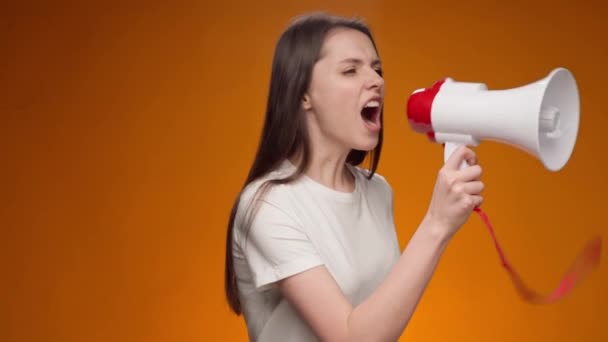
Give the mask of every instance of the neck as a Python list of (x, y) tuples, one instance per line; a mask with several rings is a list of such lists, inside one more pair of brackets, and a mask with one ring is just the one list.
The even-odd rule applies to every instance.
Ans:
[[(313, 147), (307, 168), (304, 171), (307, 177), (325, 186), (338, 191), (346, 192), (350, 192), (354, 191), (355, 183), (354, 177), (350, 171), (346, 168), (346, 160), (348, 153), (344, 154), (332, 153), (328, 150), (321, 151)], [(301, 156), (298, 154), (289, 160), (298, 167), (301, 161)]]
[[(355, 185), (354, 175), (346, 167), (346, 160), (350, 152), (350, 148), (338, 142), (324, 134), (317, 120), (316, 115), (312, 112), (307, 112), (306, 117), (310, 148), (309, 163), (303, 172), (311, 179), (329, 188), (343, 192), (350, 192), (354, 191)], [(300, 166), (301, 159), (297, 152), (291, 163)]]

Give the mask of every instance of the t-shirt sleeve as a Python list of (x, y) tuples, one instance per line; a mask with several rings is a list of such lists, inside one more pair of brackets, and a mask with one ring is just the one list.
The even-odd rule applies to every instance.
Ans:
[(305, 232), (287, 212), (272, 203), (261, 200), (257, 211), (253, 217), (248, 231), (241, 232), (240, 246), (252, 273), (254, 283), (257, 288), (263, 288), (277, 281), (319, 265), (323, 263), (316, 249)]

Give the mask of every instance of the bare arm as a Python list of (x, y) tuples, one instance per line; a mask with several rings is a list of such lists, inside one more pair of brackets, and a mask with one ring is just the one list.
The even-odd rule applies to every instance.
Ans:
[(322, 265), (285, 279), (279, 282), (279, 287), (283, 294), (287, 298), (322, 341), (396, 341), (404, 330), (412, 316), (418, 303), (424, 292), (451, 237), (466, 220), (471, 211), (482, 202), (479, 194), (484, 186), (478, 179), (482, 171), (477, 165), (461, 171), (457, 169), (461, 160), (466, 159), (471, 163), (476, 163), (473, 151), (461, 147), (440, 171), (429, 210), (404, 251), (399, 261), (376, 291), (358, 306), (354, 307), (350, 304), (328, 271)]

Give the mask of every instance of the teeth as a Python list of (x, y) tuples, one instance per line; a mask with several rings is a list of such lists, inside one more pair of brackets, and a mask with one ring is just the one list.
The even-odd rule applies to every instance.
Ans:
[(379, 107), (379, 105), (380, 105), (378, 101), (372, 101), (368, 102), (365, 106), (365, 108), (374, 107)]

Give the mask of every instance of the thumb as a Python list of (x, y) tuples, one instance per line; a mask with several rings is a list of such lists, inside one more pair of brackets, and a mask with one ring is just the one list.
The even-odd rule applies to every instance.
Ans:
[(472, 162), (474, 163), (475, 159), (475, 154), (472, 150), (465, 146), (461, 145), (456, 148), (452, 154), (448, 159), (445, 164), (446, 168), (452, 170), (460, 170), (460, 166), (462, 165), (463, 161)]

